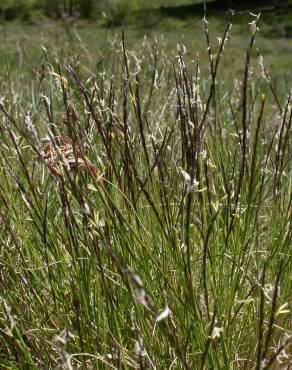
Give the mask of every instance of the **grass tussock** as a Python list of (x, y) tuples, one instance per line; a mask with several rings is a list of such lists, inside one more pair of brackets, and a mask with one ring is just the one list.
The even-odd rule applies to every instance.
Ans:
[(15, 90), (17, 79), (11, 80), (7, 71), (7, 90), (1, 101), (0, 142), (0, 234), (0, 369), (261, 369), (286, 368), (290, 362), (291, 334), (291, 213), (292, 209), (291, 174), (291, 93), (276, 88), (255, 44), (260, 18), (255, 16), (251, 24), (251, 33), (246, 52), (238, 62), (243, 66), (243, 74), (234, 79), (228, 69), (228, 43), (232, 36), (230, 23), (220, 38), (218, 47), (212, 44), (207, 19), (203, 20), (209, 64), (200, 70), (200, 57), (193, 58), (183, 45), (179, 45), (173, 59), (159, 43), (145, 39), (141, 49), (135, 53), (127, 49), (125, 37), (110, 46), (106, 61), (86, 70), (74, 57), (65, 55), (62, 60), (54, 59), (54, 48), (44, 48), (43, 65), (31, 83), (31, 89)]

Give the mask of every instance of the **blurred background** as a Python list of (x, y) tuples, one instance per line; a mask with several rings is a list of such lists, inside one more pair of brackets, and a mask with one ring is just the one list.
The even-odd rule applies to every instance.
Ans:
[[(28, 22), (38, 22), (46, 17), (56, 19), (71, 19), (71, 21), (79, 19), (89, 19), (99, 21), (106, 26), (116, 26), (128, 23), (135, 23), (140, 24), (142, 18), (141, 12), (144, 20), (143, 26), (155, 26), (164, 16), (171, 16), (180, 18), (185, 17), (190, 17), (201, 14), (203, 6), (203, 1), (199, 0), (92, 0), (0, 0), (0, 6), (2, 13), (6, 20), (12, 20), (19, 19)], [(231, 8), (238, 11), (258, 9), (268, 12), (284, 13), (291, 10), (292, 1), (288, 0), (255, 0), (251, 1), (247, 0), (207, 0), (206, 2), (209, 12), (223, 12)], [(148, 17), (145, 19), (146, 13)]]
[[(0, 0), (0, 22), (2, 26), (2, 47), (4, 52), (0, 53), (0, 65), (11, 71), (34, 74), (43, 59), (42, 45), (48, 46), (57, 58), (79, 58), (80, 63), (85, 68), (106, 59), (105, 52), (109, 51), (109, 43), (116, 51), (121, 38), (121, 28), (125, 30), (128, 47), (138, 51), (142, 41), (145, 37), (151, 40), (157, 39), (171, 55), (175, 56), (177, 44), (183, 43), (188, 49), (190, 59), (199, 54), (203, 62), (207, 57), (205, 39), (202, 22), (204, 2), (200, 0)], [(261, 12), (260, 30), (257, 40), (261, 52), (276, 81), (278, 76), (286, 84), (291, 76), (292, 34), (292, 0), (206, 0), (206, 12), (209, 23), (211, 41), (217, 45), (217, 39), (224, 31), (233, 12), (231, 42), (228, 47), (230, 52), (227, 63), (232, 63), (232, 69), (236, 73), (242, 70), (244, 64), (238, 62), (245, 53), (250, 32), (250, 22), (254, 19), (250, 12), (257, 14)]]

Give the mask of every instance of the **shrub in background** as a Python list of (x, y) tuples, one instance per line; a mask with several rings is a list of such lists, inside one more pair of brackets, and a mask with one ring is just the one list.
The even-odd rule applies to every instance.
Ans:
[(37, 0), (1, 0), (0, 3), (0, 8), (6, 20), (10, 20), (14, 19), (18, 17), (21, 19), (25, 20), (29, 19), (30, 14), (31, 10), (40, 2)]
[(57, 0), (0, 0), (0, 8), (4, 12), (6, 20), (11, 20), (17, 18), (24, 20), (30, 20), (31, 16), (35, 11), (42, 12), (46, 15), (51, 17), (55, 17), (59, 18), (64, 14), (71, 16), (77, 14), (84, 18), (90, 18), (94, 13), (95, 5), (99, 4), (99, 0), (65, 0), (61, 1)]
[(113, 27), (121, 25), (128, 21), (131, 15), (138, 8), (136, 0), (110, 0), (108, 1), (103, 1), (100, 5), (100, 9), (104, 15), (106, 19), (106, 25), (110, 27), (114, 26)]

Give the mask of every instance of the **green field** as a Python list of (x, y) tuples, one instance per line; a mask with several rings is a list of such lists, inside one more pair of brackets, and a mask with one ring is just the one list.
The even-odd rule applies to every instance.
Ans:
[(210, 16), (207, 23), (196, 17), (163, 17), (154, 25), (130, 22), (123, 28), (103, 28), (102, 22), (80, 20), (62, 23), (44, 18), (35, 24), (14, 21), (1, 24), (0, 87), (0, 369), (288, 369), (291, 362), (292, 323), (291, 306), (292, 280), (292, 181), (291, 38), (282, 30), (289, 30), (289, 14), (276, 15), (265, 12), (260, 19), (245, 12), (234, 16), (231, 28), (228, 15)]

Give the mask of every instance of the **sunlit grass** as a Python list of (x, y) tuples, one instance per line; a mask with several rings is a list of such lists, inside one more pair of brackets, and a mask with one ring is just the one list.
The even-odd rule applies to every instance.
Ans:
[(248, 25), (246, 35), (233, 37), (231, 26), (226, 25), (218, 41), (209, 23), (203, 22), (203, 33), (193, 39), (201, 48), (193, 50), (191, 41), (175, 47), (173, 39), (146, 37), (138, 48), (132, 38), (103, 33), (105, 41), (93, 45), (91, 31), (69, 32), (66, 38), (58, 38), (57, 31), (45, 37), (39, 50), (33, 45), (31, 55), (28, 41), (18, 45), (17, 56), (9, 41), (12, 36), (6, 29), (6, 47), (3, 59), (0, 133), (1, 167), (0, 198), (0, 367), (4, 369), (111, 369), (270, 369), (288, 365), (291, 339), (291, 134), (291, 94), (286, 79), (290, 71), (277, 71), (276, 81), (261, 56), (261, 39), (257, 39), (259, 21), (257, 17), (251, 32)]

